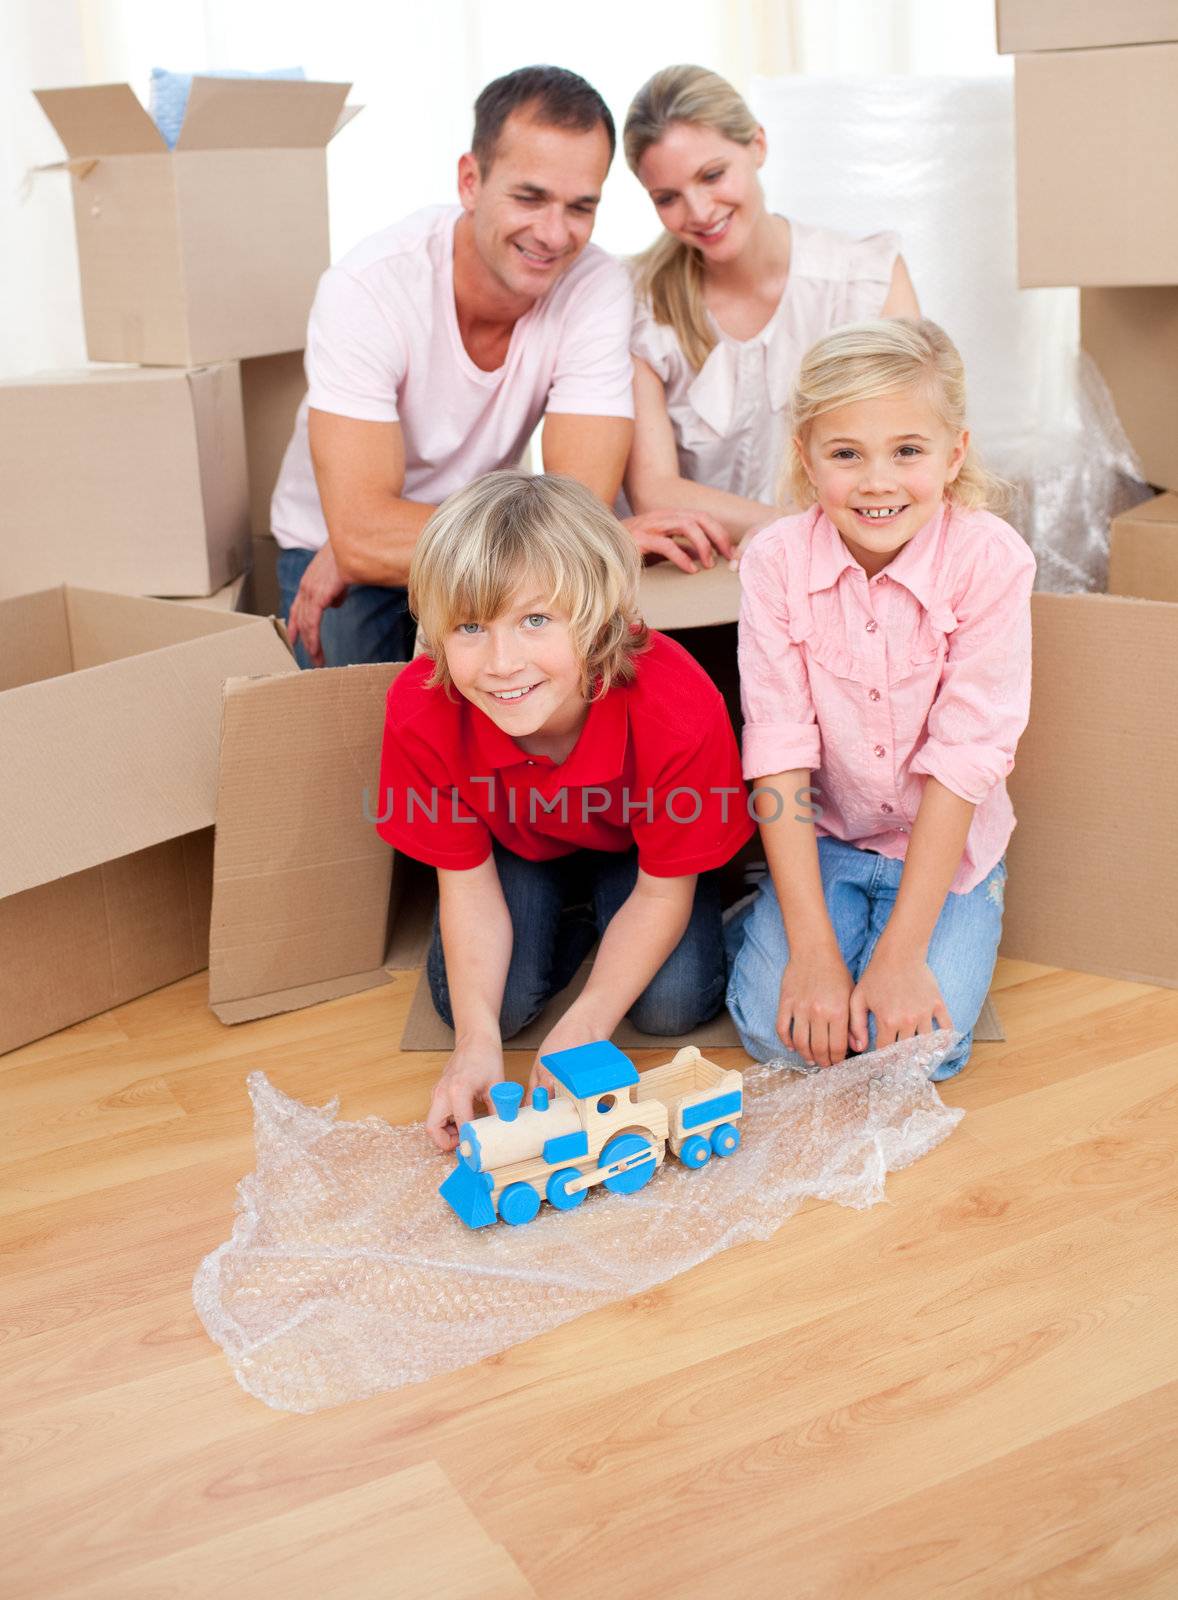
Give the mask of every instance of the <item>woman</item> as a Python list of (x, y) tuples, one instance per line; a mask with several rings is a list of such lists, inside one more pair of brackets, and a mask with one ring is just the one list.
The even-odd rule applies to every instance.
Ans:
[(670, 507), (711, 514), (735, 537), (782, 514), (774, 495), (787, 442), (785, 405), (802, 357), (816, 340), (843, 323), (881, 316), (919, 316), (919, 307), (894, 234), (882, 233), (863, 239), (779, 217), (767, 211), (758, 173), (766, 154), (766, 135), (732, 85), (706, 68), (682, 64), (661, 70), (636, 95), (627, 114), (623, 139), (627, 163), (649, 193), (666, 232), (636, 263), (636, 306), (634, 332), (636, 427), (624, 485), (635, 513)]

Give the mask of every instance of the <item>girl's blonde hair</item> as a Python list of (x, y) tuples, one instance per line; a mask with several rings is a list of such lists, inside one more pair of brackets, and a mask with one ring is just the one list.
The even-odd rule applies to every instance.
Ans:
[[(758, 131), (760, 125), (736, 90), (718, 74), (696, 65), (674, 65), (657, 72), (636, 94), (628, 110), (623, 131), (623, 145), (627, 163), (636, 176), (644, 153), (663, 138), (669, 126), (678, 122), (708, 127), (730, 141), (748, 146)], [(636, 295), (649, 301), (655, 321), (672, 327), (688, 361), (698, 371), (717, 342), (703, 299), (703, 259), (700, 252), (665, 232), (652, 246), (634, 260)]]
[[(959, 352), (943, 330), (931, 320), (897, 318), (866, 321), (840, 326), (813, 345), (803, 359), (794, 384), (789, 408), (791, 441), (782, 476), (779, 498), (803, 508), (817, 499), (797, 442), (805, 443), (815, 419), (845, 405), (910, 389), (918, 389), (949, 429), (956, 433), (966, 427), (966, 396), (964, 366)], [(1000, 510), (1008, 504), (1010, 486), (987, 471), (980, 463), (971, 443), (956, 478), (946, 486), (945, 498), (961, 507)]]
[(641, 561), (632, 538), (602, 503), (576, 479), (555, 475), (534, 476), (515, 469), (488, 473), (447, 498), (426, 523), (415, 549), (409, 576), (409, 602), (436, 665), (427, 686), (451, 687), (444, 646), (449, 633), (462, 622), (490, 622), (508, 610), (524, 584), (534, 586), (569, 617), (572, 642), (582, 665), (583, 692), (593, 699), (605, 694), (613, 683), (629, 681), (634, 675), (633, 659), (646, 645), (649, 634), (637, 611)]

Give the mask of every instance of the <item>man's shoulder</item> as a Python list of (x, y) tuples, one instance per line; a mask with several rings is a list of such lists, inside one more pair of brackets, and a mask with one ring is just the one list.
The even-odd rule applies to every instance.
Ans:
[(461, 208), (440, 205), (423, 208), (360, 241), (329, 270), (335, 273), (363, 280), (387, 271), (395, 275), (407, 273), (413, 277), (432, 275), (433, 267), (430, 258), (430, 247), (450, 231)]
[(623, 263), (603, 249), (590, 243), (586, 245), (564, 275), (553, 288), (549, 298), (551, 307), (561, 312), (585, 300), (601, 301), (614, 299), (632, 301), (633, 292), (631, 277)]

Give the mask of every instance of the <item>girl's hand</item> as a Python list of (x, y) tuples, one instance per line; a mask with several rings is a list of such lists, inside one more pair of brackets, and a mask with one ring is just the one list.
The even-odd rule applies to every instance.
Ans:
[(458, 1041), (435, 1088), (426, 1122), (426, 1133), (441, 1151), (450, 1151), (457, 1147), (459, 1126), (475, 1117), (475, 1101), (480, 1099), (488, 1112), (493, 1109), (489, 1096), (490, 1087), (505, 1078), (501, 1043), (498, 1037)]
[(866, 1050), (868, 1042), (868, 1011), (876, 1017), (876, 1047), (881, 1048), (898, 1040), (933, 1032), (934, 1023), (945, 1029), (952, 1029), (953, 1024), (936, 980), (923, 955), (892, 951), (881, 938), (873, 956), (851, 996), (850, 1015), (853, 1045), (858, 1050)]
[(782, 978), (777, 1027), (780, 1039), (799, 1053), (809, 1066), (828, 1067), (844, 1060), (847, 1052), (850, 999), (854, 985), (851, 975), (837, 947), (792, 953)]

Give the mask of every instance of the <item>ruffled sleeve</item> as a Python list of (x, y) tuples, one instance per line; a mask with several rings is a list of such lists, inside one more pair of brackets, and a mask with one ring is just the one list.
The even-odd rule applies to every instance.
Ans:
[[(900, 251), (900, 239), (898, 233), (886, 231), (858, 239), (838, 231), (791, 223), (793, 231), (793, 257), (790, 273), (825, 285), (828, 294), (823, 296), (829, 329), (846, 322), (877, 317), (881, 312), (889, 291), (895, 263)], [(819, 337), (822, 330), (813, 330), (813, 337)]]

